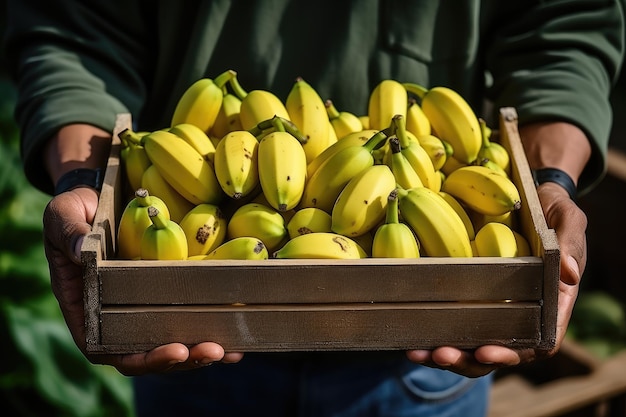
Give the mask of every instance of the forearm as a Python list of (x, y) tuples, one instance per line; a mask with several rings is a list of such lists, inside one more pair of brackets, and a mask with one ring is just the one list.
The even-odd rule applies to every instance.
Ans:
[(79, 168), (88, 168), (93, 169), (106, 167), (107, 159), (110, 151), (111, 141), (111, 134), (94, 126), (86, 124), (71, 124), (60, 129), (51, 139), (46, 146), (44, 152), (44, 162), (46, 170), (55, 186), (60, 177), (71, 170)]

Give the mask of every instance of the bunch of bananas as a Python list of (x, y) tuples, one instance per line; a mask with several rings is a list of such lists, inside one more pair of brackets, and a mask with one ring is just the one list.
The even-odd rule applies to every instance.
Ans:
[(235, 259), (308, 258), (346, 259), (369, 257), (416, 258), (420, 257), (531, 256), (529, 244), (517, 229), (516, 212), (522, 205), (517, 187), (510, 177), (510, 159), (506, 149), (491, 138), (491, 130), (456, 91), (445, 87), (425, 88), (416, 84), (384, 80), (371, 91), (366, 114), (359, 115), (337, 109), (330, 99), (324, 99), (305, 79), (297, 78), (284, 101), (267, 89), (246, 91), (239, 83), (236, 71), (228, 70), (212, 79), (197, 80), (183, 93), (171, 119), (171, 125), (149, 132), (122, 131), (118, 134), (123, 144), (122, 161), (129, 185), (137, 192), (124, 211), (118, 229), (118, 257), (125, 259)]

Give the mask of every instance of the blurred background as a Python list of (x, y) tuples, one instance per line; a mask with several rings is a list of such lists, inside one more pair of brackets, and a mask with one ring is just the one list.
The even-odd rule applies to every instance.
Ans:
[[(5, 416), (91, 417), (102, 416), (133, 417), (130, 380), (109, 367), (89, 364), (76, 348), (60, 314), (56, 301), (50, 290), (49, 277), (42, 241), (42, 213), (50, 197), (33, 188), (24, 177), (19, 156), (18, 130), (13, 119), (15, 91), (6, 73), (5, 64), (0, 56), (0, 203), (0, 344), (0, 412)], [(576, 348), (534, 367), (525, 367), (499, 374), (496, 385), (512, 374), (525, 378), (541, 390), (541, 383), (575, 377), (591, 378), (595, 369), (626, 351), (626, 282), (623, 277), (626, 266), (626, 218), (621, 202), (626, 191), (626, 81), (623, 75), (612, 97), (615, 113), (608, 174), (595, 190), (580, 199), (580, 203), (589, 216), (589, 262), (567, 338)], [(545, 415), (626, 416), (626, 401), (624, 392), (612, 392), (605, 395), (600, 394), (579, 414), (564, 405), (562, 414), (555, 411), (525, 415)], [(504, 387), (496, 391), (496, 410), (521, 388), (520, 384), (505, 391)], [(597, 405), (610, 396), (621, 398), (621, 406)], [(4, 32), (4, 13), (0, 13), (0, 34)], [(581, 363), (587, 364), (590, 356), (594, 364), (580, 371)], [(528, 402), (537, 402), (529, 396)], [(3, 11), (5, 1), (0, 1)]]

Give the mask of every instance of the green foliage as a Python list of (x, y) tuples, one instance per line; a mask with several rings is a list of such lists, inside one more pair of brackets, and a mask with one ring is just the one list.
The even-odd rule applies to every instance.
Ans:
[(133, 416), (131, 381), (110, 367), (94, 365), (88, 362), (77, 348), (64, 322), (50, 287), (48, 267), (44, 254), (42, 234), (42, 213), (50, 197), (33, 188), (24, 176), (19, 155), (18, 129), (13, 120), (15, 93), (10, 83), (0, 75), (0, 202), (0, 268), (0, 332), (3, 336), (0, 346), (0, 352), (5, 360), (0, 361), (0, 399), (3, 415), (20, 416), (80, 417)]

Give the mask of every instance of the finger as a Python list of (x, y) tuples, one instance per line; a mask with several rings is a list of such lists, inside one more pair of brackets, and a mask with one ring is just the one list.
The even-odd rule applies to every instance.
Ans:
[(89, 356), (90, 361), (93, 363), (110, 365), (114, 367), (122, 374), (128, 376), (136, 376), (151, 373), (163, 373), (171, 370), (176, 366), (183, 363), (189, 359), (189, 350), (184, 344), (176, 343), (171, 344), (163, 345), (144, 353), (120, 355), (104, 355), (100, 356), (96, 355)]

